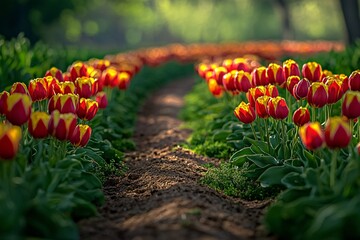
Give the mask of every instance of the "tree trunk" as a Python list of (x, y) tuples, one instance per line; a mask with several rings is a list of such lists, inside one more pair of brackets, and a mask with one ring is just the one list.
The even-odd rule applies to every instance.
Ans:
[(359, 8), (359, 4), (358, 0), (340, 0), (340, 2), (345, 22), (346, 26), (347, 34), (347, 40), (349, 44), (353, 44), (358, 40), (360, 39), (360, 23)]
[(290, 14), (289, 7), (287, 1), (288, 0), (276, 0), (276, 5), (280, 12), (282, 24), (282, 31), (283, 39), (293, 39), (293, 34), (291, 26), (290, 18)]

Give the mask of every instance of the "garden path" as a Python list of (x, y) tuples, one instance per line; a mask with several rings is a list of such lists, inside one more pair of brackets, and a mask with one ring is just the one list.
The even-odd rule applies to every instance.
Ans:
[(206, 163), (216, 163), (218, 160), (197, 155), (179, 146), (189, 135), (189, 131), (180, 127), (182, 123), (177, 117), (183, 104), (183, 96), (190, 90), (194, 83), (193, 79), (188, 78), (172, 82), (153, 94), (151, 98), (147, 100), (139, 114), (134, 137), (137, 147), (136, 151), (127, 153), (125, 161), (129, 169), (124, 176), (109, 178), (104, 186), (106, 202), (104, 206), (99, 209), (100, 216), (79, 222), (81, 239), (215, 239), (270, 239), (264, 235), (263, 228), (260, 224), (264, 209), (268, 202), (248, 202), (228, 197), (199, 183), (200, 178), (206, 170), (202, 165)]

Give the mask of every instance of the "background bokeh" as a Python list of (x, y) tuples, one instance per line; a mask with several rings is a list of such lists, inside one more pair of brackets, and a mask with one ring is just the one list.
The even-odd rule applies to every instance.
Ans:
[(15, 37), (22, 31), (32, 42), (40, 40), (50, 45), (69, 45), (93, 47), (104, 49), (129, 49), (148, 46), (157, 46), (174, 42), (184, 43), (195, 42), (221, 42), (255, 40), (279, 40), (283, 39), (302, 40), (311, 40), (320, 39), (346, 41), (346, 34), (344, 21), (339, 0), (203, 0), (46, 0), (2, 0), (0, 10), (0, 34), (8, 38)]

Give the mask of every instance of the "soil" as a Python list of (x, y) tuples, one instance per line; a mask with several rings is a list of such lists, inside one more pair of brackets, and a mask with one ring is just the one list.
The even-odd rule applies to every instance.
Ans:
[(149, 99), (145, 103), (139, 114), (134, 137), (137, 148), (135, 152), (127, 153), (125, 160), (128, 170), (124, 176), (118, 177), (109, 177), (104, 186), (106, 202), (99, 210), (100, 216), (78, 222), (81, 239), (228, 239), (269, 239), (272, 237), (266, 235), (260, 220), (269, 201), (255, 201), (249, 202), (226, 196), (200, 183), (200, 179), (206, 170), (202, 165), (206, 163), (218, 163), (220, 160), (197, 155), (179, 145), (185, 141), (189, 135), (190, 131), (181, 127), (182, 123), (177, 117), (183, 104), (183, 96), (190, 90), (194, 83), (193, 79), (182, 79), (173, 82), (159, 90)]

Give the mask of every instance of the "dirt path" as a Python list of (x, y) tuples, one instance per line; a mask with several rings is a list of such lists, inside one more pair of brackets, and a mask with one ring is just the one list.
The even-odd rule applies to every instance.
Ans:
[(126, 162), (129, 168), (125, 176), (108, 180), (104, 187), (106, 198), (106, 203), (100, 210), (101, 217), (81, 221), (79, 225), (82, 239), (259, 239), (262, 233), (259, 220), (263, 213), (266, 202), (245, 202), (227, 197), (199, 183), (199, 179), (205, 171), (201, 164), (217, 160), (195, 155), (177, 145), (187, 138), (189, 131), (180, 128), (181, 121), (176, 118), (183, 103), (183, 97), (191, 88), (193, 84), (193, 79), (185, 79), (169, 84), (156, 93), (144, 105), (139, 117), (136, 128), (135, 139), (138, 151), (126, 154)]

